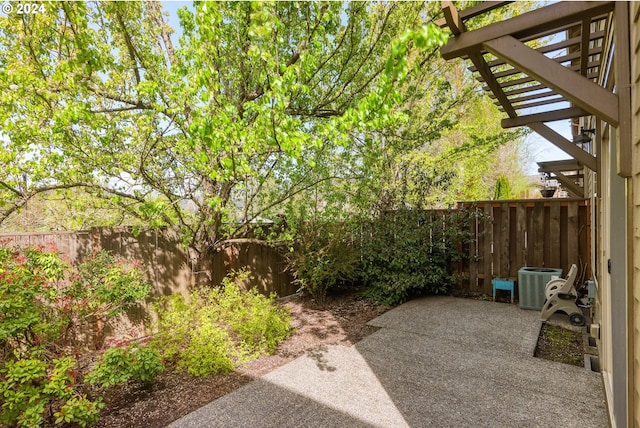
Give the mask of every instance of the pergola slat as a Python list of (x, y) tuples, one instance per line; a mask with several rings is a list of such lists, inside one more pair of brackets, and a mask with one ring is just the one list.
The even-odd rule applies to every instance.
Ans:
[(528, 115), (520, 116), (513, 118), (503, 118), (500, 125), (504, 128), (511, 128), (528, 125), (528, 124), (538, 122), (549, 122), (586, 116), (591, 114), (578, 107), (569, 107), (571, 108), (562, 109), (546, 112)]
[(505, 36), (484, 42), (484, 46), (495, 55), (501, 57), (519, 69), (526, 70), (526, 74), (534, 78), (562, 95), (576, 105), (606, 121), (616, 128), (618, 124), (618, 97), (606, 89), (592, 82), (587, 78), (576, 73), (528, 47), (511, 36)]
[[(553, 52), (557, 50), (564, 49), (571, 46), (580, 44), (581, 40), (581, 37), (575, 37), (561, 42), (547, 45), (541, 47), (536, 49), (535, 50), (541, 53), (546, 53)], [(593, 41), (604, 38), (604, 31), (598, 31), (590, 35), (590, 40)], [(496, 59), (488, 62), (489, 67), (493, 68), (494, 67), (505, 64), (505, 61), (501, 59)], [(600, 53), (602, 51), (602, 47), (600, 46), (590, 50), (589, 55), (592, 55), (596, 53)], [(475, 67), (471, 66), (467, 68), (470, 71), (476, 71)], [(598, 52), (594, 51), (598, 50)]]
[[(502, 71), (503, 72), (494, 73), (494, 77), (498, 79), (514, 75), (521, 74), (521, 73), (525, 74), (527, 73), (514, 67), (508, 70)], [(563, 61), (559, 61), (555, 59), (551, 59), (557, 63), (565, 62), (572, 59), (576, 59), (580, 57), (580, 53), (575, 53), (577, 54), (567, 55), (568, 59), (563, 59)], [(601, 62), (600, 60), (589, 62), (587, 68), (590, 69), (600, 66)], [(580, 65), (574, 65), (572, 66), (565, 67), (573, 71), (580, 71), (581, 67)], [(477, 80), (481, 82), (485, 80), (478, 77)]]
[[(536, 79), (530, 76), (522, 78), (513, 80), (499, 83), (502, 89), (509, 87), (515, 86), (532, 82), (536, 82)], [(588, 79), (595, 79), (598, 77), (598, 73), (589, 73), (587, 76)], [(482, 89), (486, 91), (490, 89), (486, 84)]]
[(590, 35), (590, 26), (591, 22), (589, 18), (582, 21), (581, 29), (581, 33), (580, 56), (580, 74), (585, 77), (587, 73), (587, 68), (589, 55), (591, 55), (589, 47)]
[[(512, 105), (514, 105), (522, 103), (529, 101), (556, 96), (560, 95), (551, 90), (550, 90), (536, 94), (518, 97), (511, 98), (509, 99)], [(495, 105), (498, 105), (498, 102), (494, 102)]]
[(522, 110), (537, 107), (558, 103), (567, 102), (567, 100), (559, 95), (557, 97), (546, 100), (535, 102), (523, 104), (515, 105), (512, 106), (516, 110)]

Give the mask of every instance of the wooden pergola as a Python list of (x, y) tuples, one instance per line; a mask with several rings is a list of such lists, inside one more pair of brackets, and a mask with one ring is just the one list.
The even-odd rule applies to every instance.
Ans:
[(576, 182), (584, 180), (583, 167), (577, 160), (569, 159), (571, 160), (565, 160), (541, 162), (537, 162), (539, 168), (538, 172), (547, 174), (549, 178), (557, 180), (572, 197), (579, 198), (584, 198), (584, 187)]
[[(444, 19), (439, 21), (440, 26), (449, 28), (453, 36), (440, 51), (444, 59), (464, 58), (474, 63), (470, 70), (478, 74), (477, 79), (484, 83), (484, 88), (507, 115), (502, 121), (503, 128), (527, 126), (571, 156), (578, 164), (598, 172), (597, 149), (595, 155), (562, 136), (549, 126), (548, 122), (569, 119), (573, 120), (573, 136), (577, 135), (577, 121), (579, 117), (594, 116), (619, 130), (618, 174), (627, 177), (631, 175), (630, 89), (620, 82), (629, 82), (628, 67), (629, 40), (625, 36), (614, 40), (617, 61), (628, 61), (618, 68), (611, 64), (602, 64), (607, 26), (628, 27), (628, 10), (622, 2), (561, 2), (474, 30), (467, 31), (466, 21), (511, 2), (485, 2), (475, 7), (459, 11), (448, 1), (443, 3)], [(616, 69), (616, 90), (606, 78), (611, 69)], [(628, 34), (628, 31), (617, 31), (616, 34)], [(621, 56), (618, 51), (628, 53)]]

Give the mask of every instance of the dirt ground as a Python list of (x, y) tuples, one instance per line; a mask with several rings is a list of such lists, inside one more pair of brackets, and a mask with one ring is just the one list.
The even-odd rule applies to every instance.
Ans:
[[(291, 310), (293, 331), (291, 337), (281, 344), (274, 355), (258, 358), (230, 375), (214, 375), (207, 378), (197, 378), (186, 373), (164, 372), (148, 390), (132, 384), (125, 388), (116, 388), (104, 395), (106, 406), (103, 410), (101, 419), (97, 426), (106, 428), (161, 427), (277, 368), (306, 353), (311, 353), (322, 345), (334, 344), (351, 345), (375, 331), (375, 327), (368, 326), (367, 322), (391, 308), (378, 306), (352, 292), (328, 297), (325, 305), (320, 308), (310, 296), (296, 295), (281, 301)], [(577, 356), (582, 357), (581, 335), (566, 335), (562, 332), (554, 332), (553, 337), (547, 337), (548, 329), (542, 328), (535, 356), (561, 362), (576, 364)], [(555, 339), (559, 334), (562, 340)]]
[(543, 323), (534, 356), (554, 361), (577, 366), (584, 366), (584, 356), (585, 352), (582, 334), (583, 333), (565, 329), (559, 326)]
[(130, 385), (125, 388), (114, 388), (105, 395), (106, 407), (103, 409), (101, 419), (97, 426), (106, 428), (161, 427), (277, 368), (304, 354), (309, 353), (321, 346), (331, 344), (352, 345), (377, 329), (366, 324), (368, 321), (385, 312), (391, 308), (378, 306), (352, 292), (328, 297), (325, 305), (321, 308), (308, 296), (295, 295), (281, 302), (291, 310), (293, 331), (291, 337), (281, 344), (273, 355), (260, 358), (251, 362), (244, 367), (229, 375), (214, 375), (207, 378), (198, 378), (185, 373), (166, 372), (160, 375), (149, 389), (143, 389), (138, 386)]

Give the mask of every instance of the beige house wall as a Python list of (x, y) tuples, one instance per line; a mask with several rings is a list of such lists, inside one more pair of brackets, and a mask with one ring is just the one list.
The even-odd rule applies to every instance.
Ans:
[(632, 293), (632, 307), (630, 323), (632, 334), (630, 338), (631, 358), (632, 364), (630, 376), (630, 419), (635, 427), (640, 427), (640, 27), (640, 2), (635, 1), (630, 3), (630, 45), (632, 114), (632, 138), (633, 142), (632, 151), (632, 176), (630, 189), (631, 207), (631, 223), (632, 232), (629, 256)]
[[(614, 19), (609, 20), (609, 31), (605, 38), (602, 63), (607, 65), (600, 76), (599, 84), (617, 93), (624, 89), (617, 86), (616, 79), (617, 75), (616, 66), (631, 67), (632, 98), (632, 177), (625, 180), (617, 174), (617, 164), (620, 149), (623, 145), (621, 131), (603, 122), (594, 122), (595, 117), (583, 118), (585, 128), (596, 128), (598, 167), (597, 182), (591, 184), (587, 190), (591, 195), (596, 194), (596, 221), (592, 237), (596, 240), (594, 272), (598, 287), (592, 322), (599, 328), (598, 346), (604, 386), (612, 427), (631, 426), (640, 427), (640, 192), (633, 189), (640, 189), (640, 55), (640, 2), (629, 3), (629, 29), (620, 29), (625, 33), (629, 30), (630, 54), (630, 65), (622, 58), (609, 59), (617, 54)], [(608, 271), (608, 260), (612, 261), (612, 272)], [(619, 112), (624, 113), (622, 106)]]
[(607, 403), (609, 407), (609, 412), (613, 414), (613, 373), (614, 369), (613, 360), (613, 346), (612, 339), (613, 333), (611, 323), (612, 314), (611, 293), (611, 284), (610, 277), (607, 273), (607, 262), (610, 258), (611, 211), (609, 202), (610, 198), (610, 182), (609, 178), (611, 161), (610, 156), (609, 126), (605, 126), (602, 138), (600, 157), (600, 167), (599, 174), (601, 181), (600, 193), (598, 199), (599, 220), (597, 229), (598, 239), (598, 269), (599, 274), (597, 278), (598, 288), (598, 296), (594, 323), (600, 325), (600, 334), (597, 343), (599, 351), (601, 368), (606, 395), (609, 399)]

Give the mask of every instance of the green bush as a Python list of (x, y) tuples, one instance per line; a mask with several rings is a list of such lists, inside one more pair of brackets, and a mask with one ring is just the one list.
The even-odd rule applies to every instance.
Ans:
[(96, 365), (93, 369), (85, 378), (88, 383), (106, 387), (124, 383), (132, 380), (147, 384), (153, 381), (164, 369), (161, 357), (157, 351), (147, 346), (134, 345), (130, 345), (124, 348), (115, 347), (107, 350), (101, 355)]
[(54, 403), (60, 404), (59, 410), (54, 413), (55, 424), (66, 423), (76, 423), (83, 426), (97, 422), (100, 410), (104, 405), (101, 399), (92, 401), (79, 393), (74, 370), (77, 361), (72, 357), (68, 356), (53, 360), (51, 364), (41, 360), (24, 358), (14, 361), (7, 361), (0, 371), (0, 397), (2, 397), (2, 413), (0, 413), (0, 422), (7, 425), (13, 425), (21, 427), (39, 427), (45, 423), (44, 415)]
[(90, 400), (84, 392), (86, 386), (77, 380), (75, 355), (82, 353), (85, 347), (77, 338), (89, 321), (101, 320), (107, 326), (113, 315), (137, 303), (148, 295), (150, 287), (142, 281), (142, 274), (137, 263), (129, 263), (105, 253), (98, 253), (77, 269), (67, 265), (55, 248), (33, 247), (17, 248), (0, 247), (0, 422), (10, 426), (39, 426), (43, 424), (75, 423), (83, 426), (96, 422), (102, 405), (100, 399)]
[(277, 306), (271, 298), (260, 295), (255, 290), (243, 291), (239, 285), (249, 276), (247, 272), (239, 272), (225, 278), (221, 287), (208, 290), (194, 291), (189, 297), (188, 303), (180, 294), (167, 297), (155, 307), (159, 317), (154, 328), (157, 332), (151, 345), (160, 351), (165, 360), (175, 362), (177, 369), (187, 371), (194, 376), (206, 376), (213, 373), (226, 373), (231, 371), (241, 363), (262, 354), (273, 352), (278, 344), (289, 336), (290, 315), (286, 310)]
[(307, 291), (320, 304), (324, 304), (328, 292), (341, 286), (353, 284), (357, 279), (360, 265), (353, 230), (353, 223), (347, 222), (340, 223), (318, 223), (304, 225), (297, 230), (292, 252), (287, 256), (288, 266), (301, 290)]
[(428, 211), (404, 209), (385, 213), (375, 220), (364, 223), (361, 243), (362, 265), (362, 276), (367, 288), (366, 294), (378, 303), (391, 305), (400, 303), (413, 296), (428, 294), (444, 294), (458, 281), (452, 270), (452, 264), (462, 260), (463, 256), (459, 250), (462, 245), (467, 245), (472, 237), (469, 223), (474, 213), (461, 210), (442, 216), (437, 216)]
[(221, 307), (222, 322), (229, 326), (233, 334), (237, 339), (243, 353), (252, 354), (256, 356), (273, 353), (280, 342), (289, 337), (291, 317), (287, 310), (276, 305), (273, 296), (268, 298), (258, 293), (255, 288), (245, 292), (238, 286), (248, 278), (248, 272), (240, 272), (224, 279), (221, 288), (212, 290), (210, 297), (211, 302)]

